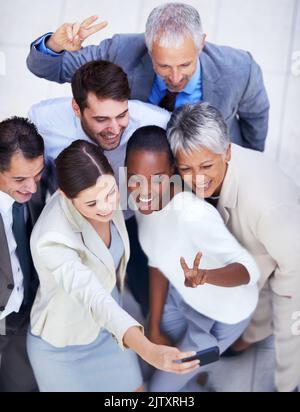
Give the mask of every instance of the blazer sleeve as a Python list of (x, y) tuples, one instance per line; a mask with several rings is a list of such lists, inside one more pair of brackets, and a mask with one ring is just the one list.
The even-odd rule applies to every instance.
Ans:
[(71, 82), (73, 76), (77, 69), (86, 63), (93, 60), (105, 60), (114, 61), (115, 46), (118, 44), (118, 37), (114, 36), (113, 38), (104, 40), (98, 45), (87, 46), (76, 52), (70, 52), (66, 51), (61, 53), (56, 56), (48, 55), (38, 51), (35, 45), (40, 41), (41, 37), (33, 42), (30, 47), (30, 52), (27, 58), (27, 66), (30, 71), (38, 77), (59, 83)]
[(197, 246), (198, 251), (203, 253), (203, 256), (208, 255), (214, 258), (224, 266), (234, 263), (240, 263), (247, 269), (250, 279), (248, 285), (253, 286), (258, 282), (260, 275), (258, 267), (254, 259), (250, 254), (236, 239), (229, 231), (225, 225), (220, 215), (214, 207), (206, 204), (201, 208), (198, 203), (185, 210), (185, 230), (189, 235), (189, 239), (193, 244)]
[(269, 254), (276, 263), (276, 268), (270, 282), (272, 290), (278, 295), (283, 296), (296, 297), (300, 297), (300, 208), (298, 204), (292, 205), (284, 203), (265, 212), (260, 218), (257, 225), (257, 237), (264, 246)]
[(87, 266), (83, 264), (79, 254), (71, 245), (68, 246), (69, 241), (62, 235), (58, 233), (47, 233), (38, 240), (38, 244), (34, 248), (33, 255), (35, 262), (38, 260), (38, 267), (43, 268), (50, 272), (58, 285), (71, 297), (87, 309), (96, 322), (108, 330), (116, 339), (120, 347), (124, 350), (123, 337), (128, 329), (133, 326), (137, 326), (143, 329), (141, 325), (126, 312), (121, 308), (107, 291), (93, 272)]
[(269, 102), (263, 79), (262, 72), (258, 64), (254, 60), (249, 52), (250, 64), (249, 76), (246, 88), (239, 103), (238, 110), (239, 122), (245, 147), (260, 151), (263, 151), (265, 147), (265, 142), (268, 130), (269, 110)]

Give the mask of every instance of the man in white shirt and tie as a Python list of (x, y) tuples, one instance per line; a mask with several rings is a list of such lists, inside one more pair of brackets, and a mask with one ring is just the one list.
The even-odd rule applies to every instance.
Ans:
[(45, 193), (38, 185), (44, 170), (44, 144), (34, 125), (26, 119), (16, 117), (0, 122), (0, 264), (0, 392), (28, 392), (37, 390), (35, 379), (27, 356), (25, 344), (31, 306), (33, 302), (38, 281), (37, 280), (31, 258), (29, 243), (31, 229), (44, 205)]

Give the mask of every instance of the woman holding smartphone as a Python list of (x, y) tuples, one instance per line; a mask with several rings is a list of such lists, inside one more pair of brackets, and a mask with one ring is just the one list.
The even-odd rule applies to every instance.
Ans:
[(185, 373), (198, 367), (199, 361), (181, 363), (177, 361), (196, 352), (181, 353), (177, 348), (153, 344), (144, 336), (142, 326), (125, 311), (121, 308), (121, 293), (123, 289), (126, 266), (129, 256), (129, 244), (122, 211), (119, 208), (119, 194), (116, 182), (110, 165), (97, 146), (87, 142), (78, 140), (60, 154), (56, 161), (59, 191), (54, 194), (45, 208), (32, 233), (31, 246), (33, 260), (40, 280), (40, 284), (31, 314), (31, 323), (27, 343), (29, 357), (41, 392), (54, 391), (80, 392), (143, 391), (143, 384), (136, 353), (147, 362), (156, 367), (170, 372)]

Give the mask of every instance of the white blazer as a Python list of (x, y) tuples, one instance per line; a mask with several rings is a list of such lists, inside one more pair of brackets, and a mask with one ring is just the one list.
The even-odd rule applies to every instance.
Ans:
[(56, 347), (63, 347), (69, 345), (77, 345), (88, 344), (95, 340), (102, 328), (109, 330), (123, 349), (123, 337), (128, 328), (132, 326), (141, 326), (130, 315), (121, 308), (111, 296), (111, 292), (115, 286), (118, 277), (121, 291), (123, 290), (126, 267), (129, 257), (129, 242), (122, 211), (118, 209), (113, 220), (126, 248), (116, 275), (113, 259), (108, 249), (92, 226), (75, 208), (70, 200), (56, 192), (43, 211), (32, 233), (31, 240), (31, 248), (33, 261), (39, 276), (40, 284), (31, 313), (31, 332)]
[(279, 167), (264, 154), (232, 144), (232, 155), (222, 189), (218, 209), (227, 227), (243, 246), (252, 254), (261, 272), (261, 277), (258, 284), (261, 291), (258, 305), (252, 320), (244, 335), (245, 340), (251, 342), (257, 342), (274, 333), (276, 354), (276, 372), (275, 377), (276, 385), (279, 391), (291, 391), (300, 383), (300, 335), (293, 330), (297, 327), (297, 314), (300, 310), (300, 190), (292, 181), (283, 174)]

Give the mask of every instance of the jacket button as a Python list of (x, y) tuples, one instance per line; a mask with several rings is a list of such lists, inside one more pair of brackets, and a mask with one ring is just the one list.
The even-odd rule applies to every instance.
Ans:
[(14, 289), (14, 285), (13, 284), (9, 284), (7, 287), (7, 289), (12, 290)]
[(0, 312), (3, 312), (5, 309), (5, 307), (3, 306), (0, 307)]

